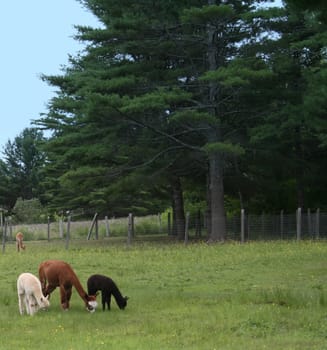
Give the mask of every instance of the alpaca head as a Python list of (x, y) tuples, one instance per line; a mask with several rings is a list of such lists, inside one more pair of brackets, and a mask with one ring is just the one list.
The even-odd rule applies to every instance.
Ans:
[(49, 295), (46, 297), (41, 297), (40, 299), (40, 303), (39, 307), (44, 310), (48, 308), (50, 305), (50, 303), (48, 299), (49, 299)]
[(127, 300), (130, 299), (126, 296), (124, 297), (123, 298), (120, 304), (119, 303), (119, 308), (123, 310), (124, 310), (127, 305)]
[(96, 309), (98, 305), (96, 299), (96, 295), (94, 296), (88, 296), (88, 301), (86, 307), (87, 310), (92, 313), (95, 312)]

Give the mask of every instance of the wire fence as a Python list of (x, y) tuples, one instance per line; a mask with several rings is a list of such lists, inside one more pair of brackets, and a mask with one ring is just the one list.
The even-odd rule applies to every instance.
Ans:
[[(15, 236), (17, 232), (24, 232), (24, 240), (63, 240), (67, 249), (71, 240), (95, 240), (119, 238), (132, 245), (133, 241), (144, 241), (158, 237), (176, 238), (176, 223), (171, 219), (172, 215), (168, 213), (164, 215), (154, 215), (143, 217), (135, 217), (131, 214), (124, 218), (100, 218), (96, 213), (91, 220), (77, 221), (72, 214), (61, 218), (57, 221), (44, 224), (22, 225), (13, 225), (10, 219), (3, 220), (0, 233), (2, 238), (3, 250), (6, 242), (15, 242)], [(229, 240), (243, 242), (261, 240), (290, 240), (313, 239), (327, 239), (327, 213), (323, 213), (318, 209), (314, 211), (309, 210), (304, 211), (299, 208), (292, 214), (286, 214), (282, 211), (278, 214), (265, 214), (258, 215), (248, 214), (243, 209), (239, 215), (226, 218), (227, 229), (225, 240)], [(191, 240), (208, 240), (207, 231), (208, 223), (204, 214), (199, 212), (192, 215), (186, 213), (186, 218), (184, 224), (185, 230), (183, 238), (186, 244)]]
[[(292, 214), (286, 214), (282, 211), (278, 214), (271, 214), (263, 213), (260, 215), (249, 214), (242, 210), (240, 214), (226, 219), (227, 228), (226, 239), (243, 242), (247, 241), (264, 240), (290, 240), (313, 239), (322, 239), (327, 238), (327, 213), (323, 213), (318, 209), (315, 211), (308, 210), (304, 213), (300, 208)], [(195, 217), (191, 217), (189, 226), (195, 233), (197, 230), (198, 221)], [(205, 232), (205, 224), (203, 228)]]
[[(277, 215), (268, 214), (264, 213), (260, 215), (244, 214), (243, 225), (243, 232), (241, 226), (242, 216), (239, 220), (241, 225), (234, 232), (234, 237), (237, 241), (237, 235), (239, 231), (240, 233), (239, 239), (247, 241), (254, 240), (293, 240), (326, 238), (327, 234), (327, 213), (320, 213), (319, 209), (314, 212), (308, 211), (303, 213), (301, 209), (299, 209), (293, 214), (284, 214), (283, 211)], [(231, 220), (235, 220), (238, 221), (238, 217)], [(228, 232), (233, 232), (232, 230)]]

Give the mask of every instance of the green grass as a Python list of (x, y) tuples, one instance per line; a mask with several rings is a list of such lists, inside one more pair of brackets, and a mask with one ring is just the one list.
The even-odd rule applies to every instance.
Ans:
[[(211, 245), (200, 243), (187, 245), (179, 244), (158, 245), (154, 243), (136, 244), (128, 248), (124, 243), (111, 245), (108, 240), (98, 242), (90, 241), (86, 243), (71, 241), (69, 250), (65, 250), (64, 244), (56, 242), (27, 242), (26, 252), (16, 254), (14, 245), (7, 245), (5, 253), (0, 258), (1, 269), (0, 296), (1, 349), (56, 349), (69, 350), (92, 349), (289, 349), (327, 349), (327, 242), (283, 242)], [(92, 314), (84, 310), (83, 303), (74, 289), (70, 311), (64, 312), (60, 309), (58, 289), (52, 295), (50, 309), (46, 312), (41, 311), (32, 317), (19, 315), (16, 288), (16, 278), (22, 271), (36, 274), (40, 262), (49, 258), (62, 259), (70, 263), (85, 287), (87, 278), (94, 273), (101, 273), (113, 277), (123, 293), (131, 298), (125, 311), (120, 311), (113, 300), (111, 312), (99, 310)]]

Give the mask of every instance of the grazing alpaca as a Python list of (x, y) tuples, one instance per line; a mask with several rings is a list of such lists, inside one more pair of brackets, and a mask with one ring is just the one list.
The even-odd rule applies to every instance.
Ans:
[(103, 310), (105, 310), (105, 305), (106, 303), (110, 311), (111, 295), (113, 295), (120, 309), (124, 309), (127, 305), (128, 297), (123, 297), (114, 281), (110, 278), (99, 274), (91, 275), (87, 281), (88, 293), (94, 295), (97, 291), (101, 290), (102, 302)]
[(69, 310), (69, 304), (72, 292), (72, 286), (74, 286), (78, 293), (85, 303), (86, 309), (91, 312), (94, 312), (97, 306), (96, 297), (95, 295), (88, 295), (84, 290), (80, 282), (75, 273), (69, 264), (63, 261), (57, 260), (48, 260), (41, 263), (39, 267), (39, 276), (42, 287), (43, 292), (46, 296), (51, 294), (58, 286), (60, 287), (61, 307), (65, 310)]
[(23, 250), (25, 249), (25, 245), (23, 244), (23, 240), (24, 236), (23, 233), (19, 232), (16, 235), (16, 244), (17, 250), (19, 253), (21, 248)]
[(30, 273), (23, 273), (18, 277), (17, 284), (17, 288), (19, 304), (19, 310), (21, 315), (25, 314), (24, 313), (24, 307), (25, 305), (26, 313), (32, 316), (41, 308), (44, 309), (48, 308), (50, 304), (47, 297), (43, 295), (41, 287), (41, 283), (37, 277)]

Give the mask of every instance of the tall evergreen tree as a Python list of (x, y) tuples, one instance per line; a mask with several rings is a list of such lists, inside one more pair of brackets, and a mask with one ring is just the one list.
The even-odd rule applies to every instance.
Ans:
[[(321, 171), (326, 168), (326, 164), (318, 159), (325, 159), (322, 140), (322, 135), (326, 134), (325, 112), (326, 108), (326, 54), (325, 50), (327, 42), (326, 25), (320, 22), (316, 16), (304, 11), (300, 11), (289, 8), (285, 16), (285, 25), (279, 26), (280, 37), (269, 57), (276, 78), (274, 83), (279, 92), (272, 100), (272, 110), (264, 116), (261, 123), (252, 128), (252, 141), (262, 150), (260, 159), (270, 165), (266, 170), (257, 168), (262, 175), (274, 182), (272, 194), (276, 197), (266, 196), (271, 206), (275, 204), (291, 210), (296, 206), (307, 207), (319, 205), (319, 196), (316, 189), (325, 187), (325, 182), (321, 176)], [(280, 166), (280, 164), (287, 164), (287, 166)], [(257, 183), (265, 184), (261, 181)]]
[[(60, 94), (51, 102), (49, 115), (38, 122), (42, 125), (55, 131), (53, 140), (48, 144), (54, 157), (51, 167), (59, 176), (61, 199), (72, 197), (75, 187), (84, 188), (75, 199), (78, 204), (100, 203), (108, 193), (110, 175), (157, 161), (155, 170), (166, 169), (176, 177), (181, 171), (179, 158), (198, 160), (208, 165), (208, 206), (211, 219), (209, 227), (211, 240), (223, 240), (226, 232), (224, 204), (224, 171), (230, 159), (242, 153), (240, 129), (235, 130), (236, 125), (244, 125), (246, 114), (253, 110), (252, 106), (240, 104), (246, 89), (234, 89), (235, 85), (254, 84), (267, 77), (263, 59), (256, 56), (253, 60), (251, 48), (268, 29), (267, 19), (275, 15), (270, 11), (256, 11), (255, 1), (231, 1), (227, 3), (218, 1), (160, 1), (122, 2), (94, 0), (84, 0), (83, 4), (99, 18), (104, 27), (97, 29), (78, 27), (78, 39), (90, 42), (85, 56), (72, 59), (71, 65), (62, 77), (44, 77), (50, 84), (60, 87)], [(94, 189), (91, 196), (86, 194), (86, 187)], [(147, 175), (154, 168), (148, 167)]]

